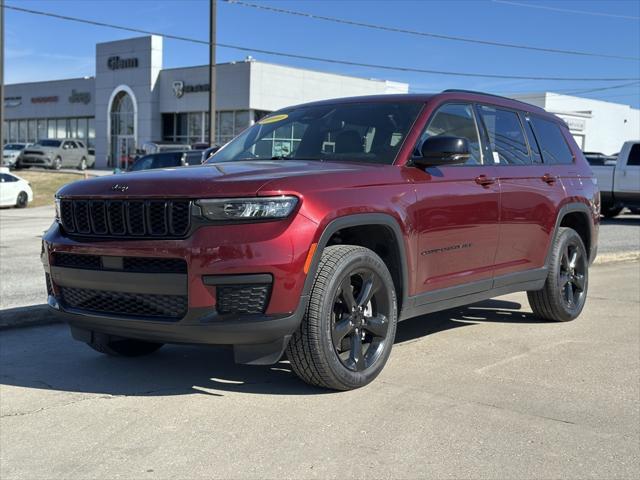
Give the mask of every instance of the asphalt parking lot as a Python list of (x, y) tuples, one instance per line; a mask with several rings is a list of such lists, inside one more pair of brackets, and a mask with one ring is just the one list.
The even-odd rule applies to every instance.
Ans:
[(564, 324), (539, 322), (531, 314), (524, 294), (515, 294), (480, 304), (402, 322), (389, 363), (375, 383), (354, 392), (332, 393), (308, 387), (295, 378), (286, 362), (270, 367), (234, 366), (230, 350), (169, 345), (150, 357), (131, 360), (107, 358), (72, 340), (63, 324), (0, 331), (0, 475), (3, 479), (150, 478), (576, 478), (637, 478), (640, 473), (640, 268), (637, 262), (619, 262), (593, 267), (588, 305), (579, 320)]

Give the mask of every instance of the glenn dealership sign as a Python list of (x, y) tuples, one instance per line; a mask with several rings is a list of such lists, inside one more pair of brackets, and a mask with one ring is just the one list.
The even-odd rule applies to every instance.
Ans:
[(127, 69), (132, 68), (137, 68), (139, 63), (137, 57), (123, 59), (118, 56), (112, 56), (107, 59), (107, 67), (111, 70)]

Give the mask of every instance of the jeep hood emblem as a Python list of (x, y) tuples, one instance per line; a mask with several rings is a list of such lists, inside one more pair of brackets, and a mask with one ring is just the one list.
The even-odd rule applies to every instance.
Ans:
[(128, 185), (122, 184), (116, 184), (111, 187), (112, 192), (113, 191), (121, 192), (125, 192), (129, 189)]

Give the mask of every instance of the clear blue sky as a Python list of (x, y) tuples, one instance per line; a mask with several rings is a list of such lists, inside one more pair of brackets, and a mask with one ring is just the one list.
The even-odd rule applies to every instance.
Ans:
[[(279, 1), (247, 0), (267, 5), (363, 22), (494, 41), (635, 57), (640, 57), (640, 0), (599, 1), (547, 1), (515, 0), (511, 3), (482, 0), (442, 1), (298, 0)], [(231, 4), (218, 3), (218, 42), (323, 57), (429, 69), (524, 75), (580, 77), (640, 77), (640, 61), (574, 56), (476, 45), (373, 30), (268, 12)], [(6, 83), (12, 83), (94, 75), (95, 43), (137, 36), (131, 33), (6, 10)], [(7, 4), (206, 40), (208, 36), (208, 0), (5, 0)], [(569, 91), (621, 84), (626, 82), (566, 82), (464, 78), (378, 70), (253, 54), (260, 60), (358, 76), (409, 82), (413, 91), (437, 91), (447, 88), (464, 88), (496, 92)], [(208, 47), (174, 40), (164, 40), (164, 67), (173, 67), (205, 64), (208, 59)], [(640, 107), (640, 85), (583, 95)], [(243, 59), (248, 54), (220, 47), (217, 61), (223, 62)], [(547, 8), (531, 8), (521, 4), (534, 5)], [(605, 15), (589, 15), (575, 10)]]

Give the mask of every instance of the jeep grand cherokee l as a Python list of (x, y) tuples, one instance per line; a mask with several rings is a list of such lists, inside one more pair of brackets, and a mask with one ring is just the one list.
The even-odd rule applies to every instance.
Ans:
[(232, 345), (237, 363), (273, 364), (285, 353), (294, 372), (311, 384), (344, 391), (370, 383), (382, 370), (391, 352), (398, 321), (516, 291), (527, 291), (533, 312), (543, 320), (568, 321), (578, 317), (586, 301), (589, 266), (596, 254), (600, 196), (588, 165), (563, 121), (535, 106), (495, 96), (461, 91), (447, 91), (434, 95), (391, 95), (330, 100), (287, 108), (262, 119), (217, 152), (208, 165), (130, 173), (68, 184), (57, 193), (58, 217), (44, 238), (42, 254), (50, 305), (69, 323), (73, 337), (106, 354), (132, 356), (151, 353), (167, 342)]

